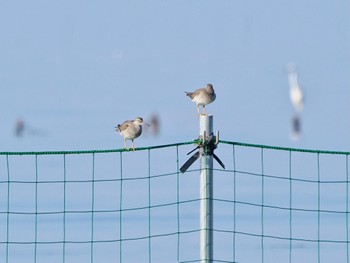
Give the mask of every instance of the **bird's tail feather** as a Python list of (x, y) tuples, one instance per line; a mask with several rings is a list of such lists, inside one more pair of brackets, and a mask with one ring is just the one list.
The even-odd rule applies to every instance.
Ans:
[(193, 92), (185, 92), (185, 94), (191, 98), (192, 98), (193, 94)]

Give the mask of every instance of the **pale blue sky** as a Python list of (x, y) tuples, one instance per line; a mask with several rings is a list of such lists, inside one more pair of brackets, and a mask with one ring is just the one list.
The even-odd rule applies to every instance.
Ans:
[[(329, 1), (193, 1), (35, 1), (0, 2), (0, 72), (1, 102), (0, 128), (1, 138), (0, 145), (3, 150), (38, 150), (108, 148), (120, 148), (123, 140), (114, 132), (114, 125), (140, 115), (146, 119), (154, 112), (158, 112), (162, 121), (161, 137), (154, 139), (139, 139), (140, 146), (191, 140), (198, 135), (195, 106), (183, 93), (203, 86), (209, 82), (213, 83), (218, 98), (207, 110), (214, 115), (215, 129), (220, 129), (223, 139), (267, 144), (350, 150), (350, 121), (348, 117), (350, 94), (350, 2), (345, 0)], [(297, 143), (290, 141), (290, 121), (293, 111), (289, 99), (287, 76), (285, 67), (288, 62), (296, 62), (300, 82), (306, 93), (306, 103), (302, 118), (302, 139)], [(50, 134), (45, 138), (35, 138), (28, 136), (19, 141), (13, 136), (14, 122), (21, 115), (31, 126), (47, 130)]]
[[(283, 0), (177, 1), (37, 1), (0, 1), (0, 151), (31, 151), (109, 149), (123, 147), (122, 137), (114, 131), (114, 126), (125, 120), (140, 116), (147, 120), (155, 112), (160, 115), (162, 124), (160, 137), (143, 136), (136, 141), (137, 147), (188, 141), (198, 137), (198, 122), (195, 105), (185, 96), (184, 91), (191, 91), (212, 82), (217, 94), (217, 100), (206, 109), (214, 115), (214, 130), (220, 130), (221, 140), (309, 148), (350, 151), (350, 0), (305, 0), (287, 1)], [(289, 61), (296, 64), (300, 83), (305, 91), (306, 99), (302, 120), (302, 133), (300, 141), (295, 142), (290, 139), (293, 110), (290, 102), (286, 65)], [(39, 157), (39, 176), (62, 174), (63, 169), (61, 155), (54, 163), (48, 156)], [(275, 166), (282, 169), (270, 174), (288, 174), (288, 156), (278, 152), (266, 157), (266, 170)], [(35, 174), (34, 160), (28, 156), (30, 167), (20, 158), (10, 158), (12, 176)], [(21, 139), (14, 136), (15, 119), (22, 116), (31, 128), (48, 133), (43, 137), (26, 134)], [(260, 192), (260, 178), (250, 181), (251, 177), (241, 176), (240, 189), (248, 201)], [(117, 175), (116, 161), (113, 156), (104, 155), (97, 162), (96, 175)], [(294, 168), (302, 175), (317, 176), (316, 158), (309, 160), (302, 155)], [(238, 155), (239, 170), (261, 168), (259, 155), (245, 154)], [(137, 160), (145, 161), (145, 152), (125, 153), (131, 174), (148, 169), (139, 167)], [(161, 165), (152, 169), (165, 169), (174, 172), (176, 158), (165, 150), (158, 155)], [(220, 144), (217, 153), (229, 169), (233, 169), (231, 148)], [(341, 164), (331, 165), (329, 173), (322, 165), (323, 176), (345, 176), (343, 158)], [(72, 175), (76, 164), (79, 169), (89, 169), (91, 162), (75, 156), (78, 160), (67, 166), (68, 176)], [(226, 177), (219, 177), (218, 182), (221, 187), (217, 194), (231, 194), (233, 184), (221, 183)], [(29, 203), (23, 203), (19, 193), (26, 194), (25, 190), (12, 191), (20, 199), (11, 201), (11, 210), (17, 202), (26, 207), (33, 198), (22, 198)], [(180, 150), (180, 164), (185, 161), (187, 146)], [(182, 191), (199, 189), (192, 180)], [(269, 194), (286, 190), (278, 184)], [(155, 196), (162, 196), (161, 186), (153, 189)], [(258, 211), (251, 220), (255, 224), (260, 219)], [(301, 200), (307, 186), (299, 188)], [(196, 179), (185, 174), (181, 180)], [(169, 189), (175, 190), (173, 184), (165, 184)], [(316, 198), (316, 190), (307, 193)], [(309, 249), (295, 249), (307, 254)], [(124, 202), (139, 201), (131, 197)], [(331, 192), (344, 194), (345, 189)], [(332, 199), (321, 196), (325, 203)], [(106, 173), (114, 167), (116, 173)], [(100, 193), (107, 193), (108, 188), (103, 188)], [(76, 173), (83, 178), (87, 173)], [(3, 176), (6, 166), (3, 158)], [(47, 198), (52, 192), (46, 189)], [(82, 200), (73, 199), (81, 204)]]

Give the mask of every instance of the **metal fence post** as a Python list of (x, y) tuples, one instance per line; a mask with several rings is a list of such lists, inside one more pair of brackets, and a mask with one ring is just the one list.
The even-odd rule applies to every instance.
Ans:
[[(208, 155), (207, 151), (206, 146), (202, 146), (199, 150), (200, 150), (200, 255), (201, 263), (209, 263), (213, 261), (213, 157), (212, 153)], [(213, 132), (213, 115), (200, 115), (199, 119), (200, 121), (200, 139), (206, 140)]]

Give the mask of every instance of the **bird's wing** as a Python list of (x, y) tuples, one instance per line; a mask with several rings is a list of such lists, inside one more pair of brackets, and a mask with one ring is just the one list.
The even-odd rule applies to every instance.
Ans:
[(198, 89), (193, 92), (185, 92), (187, 96), (188, 96), (192, 99), (196, 96), (201, 92), (202, 89), (203, 91), (203, 88), (199, 89)]
[(118, 129), (121, 131), (122, 131), (126, 130), (131, 124), (133, 122), (129, 120), (122, 123), (123, 124), (118, 125)]

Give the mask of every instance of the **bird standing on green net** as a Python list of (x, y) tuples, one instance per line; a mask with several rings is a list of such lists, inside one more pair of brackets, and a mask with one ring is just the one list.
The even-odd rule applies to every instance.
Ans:
[(121, 124), (119, 124), (115, 127), (118, 132), (124, 137), (124, 143), (125, 149), (129, 149), (127, 145), (126, 139), (127, 140), (131, 140), (132, 142), (132, 149), (135, 150), (134, 139), (138, 138), (142, 133), (142, 125), (145, 124), (149, 126), (149, 125), (145, 123), (141, 117), (138, 117), (134, 120), (129, 120), (125, 121)]

